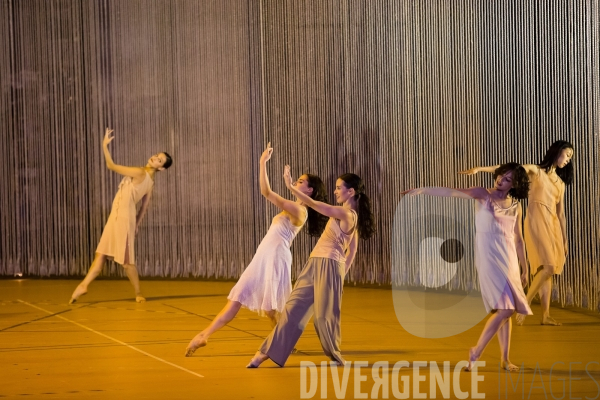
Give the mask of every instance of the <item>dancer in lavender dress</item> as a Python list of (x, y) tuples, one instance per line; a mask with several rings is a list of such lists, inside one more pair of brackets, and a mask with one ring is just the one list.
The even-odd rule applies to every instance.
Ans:
[[(475, 259), (483, 300), (487, 311), (492, 313), (485, 326), (476, 346), (469, 350), (469, 365), (467, 370), (471, 370), (475, 362), (479, 359), (490, 340), (497, 334), (500, 346), (502, 367), (510, 371), (518, 371), (519, 367), (511, 363), (509, 359), (510, 341), (512, 325), (511, 316), (516, 312), (520, 314), (531, 315), (532, 313), (523, 289), (529, 279), (529, 273), (521, 227), (522, 209), (518, 200), (527, 198), (529, 187), (529, 181), (526, 170), (518, 163), (510, 163), (499, 166), (494, 173), (495, 185), (492, 189), (477, 187), (468, 189), (422, 188), (403, 192), (410, 195), (425, 194), (434, 196), (471, 198), (477, 200), (475, 217), (476, 231)], [(521, 264), (522, 272), (518, 271)]]
[[(269, 144), (260, 159), (260, 186), (262, 196), (282, 210), (273, 218), (271, 226), (259, 246), (252, 260), (228, 296), (228, 302), (207, 328), (196, 335), (187, 346), (185, 354), (188, 358), (199, 348), (205, 346), (210, 336), (231, 321), (242, 307), (246, 308), (270, 319), (273, 327), (277, 322), (277, 315), (282, 311), (291, 292), (291, 268), (292, 258), (290, 246), (294, 238), (306, 223), (306, 232), (313, 236), (320, 236), (327, 221), (325, 217), (309, 209), (300, 201), (286, 200), (271, 190), (265, 167), (273, 151)], [(318, 201), (327, 201), (327, 194), (323, 183), (319, 177), (311, 174), (303, 174), (293, 185), (303, 193)]]

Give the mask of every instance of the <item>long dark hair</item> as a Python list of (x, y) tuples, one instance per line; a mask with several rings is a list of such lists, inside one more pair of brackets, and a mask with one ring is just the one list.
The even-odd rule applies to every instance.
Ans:
[[(323, 232), (328, 220), (328, 218), (309, 207), (307, 207), (308, 213), (307, 221), (304, 227), (304, 231), (310, 236), (319, 237)], [(324, 184), (319, 176), (306, 173), (304, 174), (307, 178), (307, 186), (313, 189), (313, 191), (310, 197), (314, 200), (326, 203), (328, 202), (328, 195)]]
[(358, 206), (357, 212), (358, 216), (357, 228), (360, 239), (367, 239), (374, 235), (376, 231), (375, 223), (370, 199), (365, 192), (365, 187), (363, 181), (358, 175), (350, 173), (342, 174), (338, 179), (343, 181), (345, 186), (349, 189), (351, 188), (355, 190), (355, 194), (354, 198), (357, 202)]
[[(542, 161), (538, 166), (548, 172), (558, 158), (561, 154), (562, 150), (567, 149), (571, 149), (574, 153), (574, 147), (570, 142), (559, 140), (553, 143), (547, 151)], [(572, 184), (574, 175), (573, 161), (572, 159), (564, 168), (556, 168), (556, 173), (566, 185)]]
[(494, 172), (493, 175), (494, 181), (499, 176), (503, 175), (511, 171), (513, 172), (512, 181), (512, 188), (508, 192), (509, 195), (514, 198), (520, 200), (526, 199), (528, 197), (530, 181), (526, 171), (519, 163), (511, 162), (499, 166)]

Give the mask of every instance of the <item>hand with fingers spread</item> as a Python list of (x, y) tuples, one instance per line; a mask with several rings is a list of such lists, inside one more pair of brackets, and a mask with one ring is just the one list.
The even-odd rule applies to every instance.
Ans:
[(290, 166), (288, 165), (287, 164), (284, 168), (284, 172), (283, 176), (285, 184), (288, 189), (291, 189), (293, 186), (293, 181), (291, 175)]
[(105, 135), (103, 141), (103, 146), (107, 147), (110, 142), (114, 139), (114, 135), (110, 135), (114, 132), (114, 130), (107, 127), (105, 131)]
[(267, 145), (266, 149), (263, 152), (261, 156), (260, 161), (261, 163), (265, 163), (270, 160), (271, 156), (273, 152), (273, 147), (272, 149), (270, 141)]

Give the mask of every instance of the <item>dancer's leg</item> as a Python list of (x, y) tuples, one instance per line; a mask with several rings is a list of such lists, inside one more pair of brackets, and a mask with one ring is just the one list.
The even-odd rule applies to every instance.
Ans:
[(314, 259), (310, 258), (299, 276), (283, 311), (275, 328), (265, 340), (247, 367), (251, 368), (255, 368), (270, 357), (274, 362), (280, 366), (284, 365), (312, 315), (312, 308), (314, 300)]
[(509, 371), (518, 371), (519, 367), (511, 363), (509, 359), (510, 344), (511, 338), (512, 323), (512, 319), (509, 317), (502, 323), (498, 331), (497, 337), (498, 337), (501, 353), (501, 364), (503, 368)]
[(265, 311), (266, 316), (268, 317), (270, 322), (272, 330), (277, 324), (277, 311), (275, 310), (268, 310), (270, 311)]
[(542, 319), (541, 324), (544, 325), (558, 326), (563, 325), (555, 320), (549, 315), (551, 298), (552, 290), (552, 276), (543, 283), (543, 284), (539, 292), (542, 312)]
[(318, 336), (324, 352), (330, 359), (340, 365), (344, 365), (345, 361), (342, 356), (340, 348), (341, 340), (341, 317), (340, 319), (343, 285), (343, 279), (345, 266), (332, 260), (321, 259), (324, 260), (318, 265), (319, 269), (315, 270), (315, 280), (314, 313), (313, 322)]
[(481, 356), (486, 347), (495, 334), (497, 333), (501, 326), (507, 319), (511, 317), (515, 310), (498, 310), (497, 312), (493, 313), (486, 323), (478, 341), (477, 345), (469, 350), (469, 365), (466, 370), (471, 370), (474, 362), (478, 360)]
[(187, 346), (185, 356), (190, 357), (198, 348), (206, 346), (208, 339), (212, 334), (226, 325), (235, 317), (241, 308), (241, 304), (240, 302), (228, 300), (227, 304), (225, 306), (217, 315), (209, 325), (209, 326), (195, 336)]
[[(527, 300), (530, 305), (535, 296), (543, 287), (548, 285), (547, 281), (551, 280), (555, 270), (554, 266), (546, 265), (540, 267), (535, 275), (527, 294)], [(518, 314), (516, 318), (517, 325), (523, 325), (526, 316), (522, 314)], [(542, 302), (542, 309), (544, 308), (543, 301)], [(540, 299), (542, 295), (540, 292)], [(548, 306), (549, 308), (549, 301)]]
[(104, 264), (106, 260), (106, 256), (97, 252), (93, 261), (91, 265), (89, 270), (84, 279), (77, 287), (73, 293), (69, 302), (69, 304), (75, 303), (80, 296), (86, 294), (88, 289), (89, 284), (101, 273)]
[(123, 267), (125, 271), (130, 282), (134, 288), (136, 298), (136, 302), (140, 303), (146, 301), (141, 292), (138, 272), (135, 265), (131, 264), (124, 264)]

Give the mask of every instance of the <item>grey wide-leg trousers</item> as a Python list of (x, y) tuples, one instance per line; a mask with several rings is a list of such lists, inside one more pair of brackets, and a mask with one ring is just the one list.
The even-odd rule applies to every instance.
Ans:
[(324, 352), (332, 361), (344, 362), (340, 352), (341, 335), (340, 318), (341, 302), (345, 272), (345, 264), (326, 258), (309, 258), (297, 280), (276, 327), (265, 340), (259, 349), (261, 353), (268, 355), (270, 359), (280, 366), (284, 366), (290, 354), (304, 330), (314, 312), (313, 322)]

